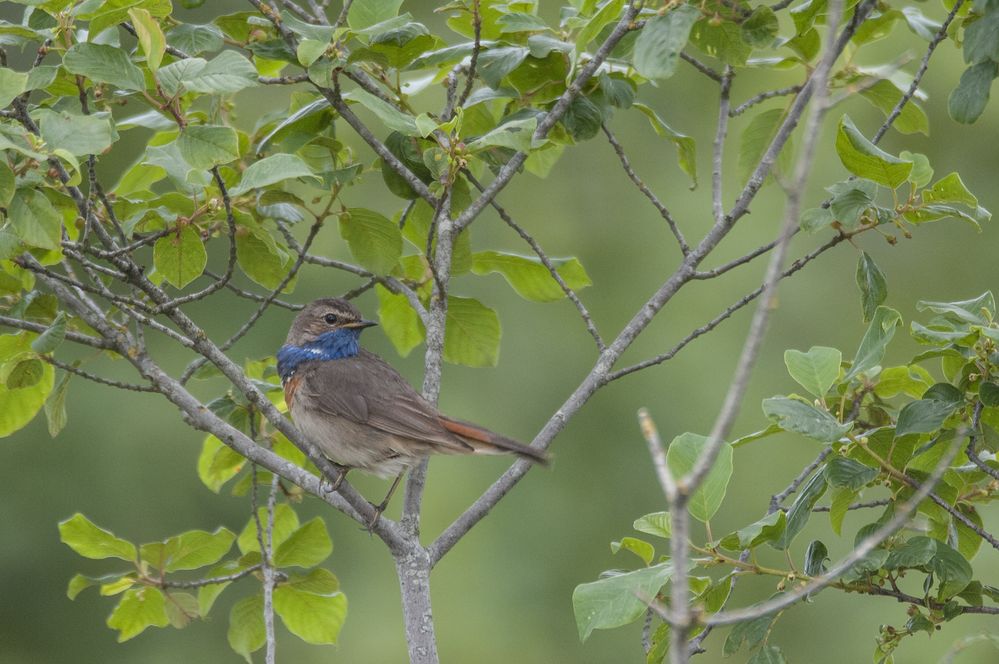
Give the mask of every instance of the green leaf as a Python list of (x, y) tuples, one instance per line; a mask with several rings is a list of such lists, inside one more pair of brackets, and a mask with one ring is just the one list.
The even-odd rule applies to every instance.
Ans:
[(39, 130), (49, 149), (61, 148), (76, 156), (102, 153), (118, 138), (118, 134), (112, 125), (110, 113), (97, 113), (90, 115), (79, 115), (63, 111), (59, 112), (43, 109), (35, 114), (38, 120)]
[(67, 588), (67, 597), (71, 600), (75, 600), (79, 593), (88, 588), (100, 583), (101, 579), (95, 579), (78, 573), (73, 576), (70, 581)]
[(68, 372), (64, 372), (58, 383), (46, 399), (44, 406), (44, 411), (46, 418), (48, 430), (51, 437), (56, 437), (66, 425), (67, 417), (65, 402), (68, 390), (68, 385), (72, 374)]
[(804, 573), (810, 576), (817, 576), (822, 574), (825, 570), (824, 562), (828, 559), (828, 551), (824, 543), (818, 540), (813, 540), (807, 547), (805, 556)]
[(986, 61), (971, 66), (965, 70), (960, 79), (958, 85), (952, 92), (948, 100), (948, 110), (951, 118), (958, 122), (968, 124), (975, 122), (982, 114), (987, 104), (989, 99), (992, 82), (999, 72), (999, 64), (994, 61)]
[(856, 127), (848, 115), (844, 115), (840, 123), (836, 140), (836, 150), (844, 166), (853, 174), (894, 189), (906, 181), (913, 165), (911, 161), (904, 161), (885, 152), (869, 141)]
[(537, 117), (531, 117), (522, 119), (505, 122), (494, 129), (468, 143), (467, 148), (472, 153), (478, 152), (494, 146), (510, 148), (517, 151), (526, 152), (530, 151), (532, 147), (533, 135), (537, 126)]
[(873, 204), (878, 192), (878, 186), (872, 181), (860, 179), (852, 179), (837, 183), (827, 188), (833, 195), (830, 205), (830, 210), (832, 214), (841, 225), (849, 229), (856, 228), (862, 216)]
[(774, 541), (782, 535), (786, 527), (786, 517), (783, 511), (778, 510), (741, 529), (722, 538), (719, 545), (731, 551), (750, 549), (754, 548), (764, 543)]
[(663, 511), (645, 515), (636, 520), (633, 524), (633, 528), (638, 531), (667, 539), (671, 537), (671, 528), (670, 513)]
[(878, 306), (883, 303), (887, 295), (887, 287), (884, 275), (868, 253), (862, 251), (858, 263), (856, 274), (856, 281), (861, 292), (863, 318), (865, 322), (870, 322)]
[(988, 62), (999, 62), (999, 13), (993, 9), (979, 19), (967, 25), (964, 31), (963, 53), (965, 62), (972, 64)]
[(214, 94), (232, 93), (250, 87), (258, 85), (258, 76), (256, 68), (245, 57), (234, 51), (226, 50), (209, 61), (197, 57), (178, 60), (161, 68), (157, 76), (162, 86), (169, 94), (174, 95), (187, 91)]
[(747, 664), (786, 664), (786, 661), (780, 648), (774, 645), (765, 644), (753, 654), (749, 660), (747, 660)]
[(306, 642), (314, 644), (335, 644), (347, 614), (347, 598), (343, 593), (336, 591), (327, 593), (307, 592), (308, 586), (292, 583), (279, 585), (274, 592), (274, 608), (286, 627), (294, 634)]
[(946, 419), (961, 405), (953, 402), (930, 399), (922, 399), (905, 404), (899, 414), (895, 432), (896, 438), (911, 433), (930, 433), (938, 430)]
[(892, 552), (885, 564), (885, 569), (910, 568), (918, 568), (934, 573), (939, 584), (938, 594), (941, 599), (947, 599), (963, 591), (971, 581), (974, 572), (967, 560), (957, 551), (943, 542), (923, 536), (917, 536), (911, 538), (901, 547)]
[(901, 320), (901, 316), (896, 310), (882, 306), (878, 306), (875, 311), (868, 328), (863, 338), (850, 368), (842, 380), (845, 383), (861, 373), (868, 371), (879, 365), (883, 357), (887, 345), (891, 340)]
[(574, 141), (590, 140), (599, 133), (603, 118), (600, 109), (590, 100), (582, 96), (577, 96), (573, 100), (562, 119), (562, 123)]
[(925, 155), (918, 153), (913, 153), (906, 150), (900, 151), (900, 158), (913, 162), (913, 168), (909, 176), (908, 180), (918, 188), (924, 187), (929, 183), (933, 176), (934, 171), (928, 159)]
[(198, 476), (207, 487), (215, 493), (219, 493), (221, 487), (239, 472), (246, 461), (244, 457), (222, 443), (215, 436), (209, 435), (205, 439), (198, 459), (197, 468)]
[(238, 185), (230, 190), (231, 196), (238, 196), (253, 189), (265, 187), (276, 183), (295, 178), (307, 178), (319, 183), (319, 179), (302, 159), (295, 154), (279, 153), (270, 156), (253, 163), (243, 172), (242, 177)]
[(839, 350), (827, 347), (814, 346), (806, 353), (795, 350), (787, 350), (784, 354), (784, 361), (792, 378), (812, 394), (822, 399), (838, 378), (842, 356)]
[(251, 654), (262, 647), (266, 640), (266, 634), (263, 615), (263, 597), (259, 593), (236, 602), (230, 611), (227, 638), (230, 645), (235, 652), (243, 656), (248, 663), (252, 664)]
[(744, 66), (753, 48), (743, 41), (742, 30), (739, 24), (727, 20), (719, 21), (713, 18), (702, 18), (695, 23), (690, 34), (690, 41), (702, 51), (707, 54), (733, 66)]
[[(472, 272), (481, 275), (493, 273), (501, 274), (515, 291), (523, 298), (538, 302), (550, 302), (564, 298), (565, 294), (546, 268), (538, 258), (524, 256), (502, 252), (486, 251), (472, 254)], [(568, 287), (575, 290), (588, 286), (592, 283), (580, 262), (575, 258), (556, 258), (550, 260)]]
[[(0, 207), (9, 207), (16, 190), (16, 181), (15, 176), (12, 170), (5, 160), (0, 160)], [(5, 250), (0, 247), (0, 260), (6, 260), (8, 257)]]
[(77, 514), (59, 523), (60, 540), (81, 556), (92, 559), (117, 558), (131, 562), (135, 561), (137, 557), (136, 548), (132, 543), (114, 536), (111, 532), (98, 527), (81, 514)]
[(150, 626), (165, 627), (170, 623), (166, 612), (165, 597), (160, 589), (149, 586), (129, 589), (123, 596), (107, 620), (107, 626), (120, 632), (117, 639), (119, 643), (126, 641), (138, 635)]
[(417, 313), (412, 307), (405, 295), (395, 294), (379, 284), (375, 288), (379, 303), (379, 319), (381, 328), (401, 356), (405, 357), (425, 339), (425, 328)]
[(239, 229), (236, 238), (237, 260), (241, 270), (253, 281), (270, 290), (277, 288), (284, 279), (294, 260), (278, 247), (265, 229), (255, 226), (246, 225)]
[(607, 0), (593, 15), (577, 33), (575, 42), (577, 48), (580, 53), (599, 35), (605, 26), (616, 20), (621, 13), (624, 5), (623, 0)]
[(694, 139), (675, 130), (671, 127), (649, 106), (635, 102), (632, 106), (647, 116), (655, 132), (660, 136), (672, 141), (677, 149), (679, 167), (691, 178), (692, 184), (690, 188), (694, 189), (697, 185), (696, 164), (696, 147)]
[[(883, 112), (886, 117), (890, 116), (898, 102), (903, 98), (903, 92), (891, 80), (880, 80), (861, 92), (862, 96), (874, 106)], [(904, 106), (892, 125), (894, 129), (904, 134), (922, 133), (929, 136), (929, 120), (924, 110), (916, 103), (915, 99), (911, 99)]]
[(233, 532), (220, 526), (212, 533), (199, 530), (192, 530), (167, 539), (163, 548), (166, 555), (161, 568), (168, 572), (196, 569), (216, 563), (229, 552), (236, 537)]
[[(782, 108), (772, 108), (756, 114), (742, 132), (739, 141), (739, 169), (740, 175), (744, 180), (749, 178), (761, 160), (776, 136), (786, 117), (786, 111)], [(787, 153), (786, 143), (779, 154), (783, 155)], [(777, 162), (782, 166), (783, 162)]]
[(973, 209), (978, 208), (978, 199), (969, 191), (958, 173), (952, 172), (921, 192), (923, 203), (934, 202), (945, 202), (958, 203)]
[(777, 35), (779, 26), (777, 17), (772, 9), (765, 5), (760, 5), (754, 9), (742, 24), (741, 28), (743, 41), (756, 48), (765, 48), (770, 46)]
[(501, 331), (499, 319), (495, 311), (474, 299), (448, 295), (448, 304), (444, 351), (444, 359), (448, 362), (473, 367), (495, 366), (498, 360)]
[(885, 569), (892, 570), (902, 568), (918, 568), (927, 566), (935, 553), (937, 541), (925, 536), (917, 536), (909, 539), (901, 546), (891, 552), (884, 564)]
[[(957, 537), (957, 551), (967, 560), (972, 560), (980, 549), (983, 541), (982, 537), (974, 530), (963, 522), (953, 517), (951, 521)], [(957, 510), (981, 530), (984, 526), (981, 516), (976, 508), (962, 504), (957, 504)]]
[(402, 253), (402, 235), (398, 226), (382, 215), (374, 211), (362, 208), (350, 208), (346, 214), (341, 214), (339, 224), (341, 236), (346, 240), (353, 256), (362, 266), (376, 274), (386, 275), (397, 265)]
[(221, 126), (193, 125), (185, 127), (177, 140), (178, 149), (186, 162), (196, 169), (203, 170), (216, 166), (229, 163), (239, 158), (238, 136), (233, 128)]
[(528, 48), (520, 46), (503, 46), (492, 48), (480, 54), (478, 61), (477, 75), (491, 88), (498, 89), (503, 79), (521, 65), (528, 56), (530, 52)]
[(4, 369), (7, 374), (5, 384), (8, 389), (13, 389), (28, 388), (37, 385), (41, 379), (43, 374), (44, 366), (43, 362), (35, 357), (30, 357), (18, 361), (9, 363)]
[(830, 414), (798, 399), (778, 396), (763, 400), (763, 410), (766, 415), (777, 422), (784, 430), (797, 432), (821, 442), (828, 443), (836, 442), (852, 428), (852, 423), (841, 423)]
[(14, 99), (27, 90), (28, 74), (17, 72), (3, 66), (0, 70), (0, 108), (4, 108), (10, 105)]
[(168, 41), (173, 46), (190, 55), (194, 56), (206, 51), (216, 51), (221, 49), (224, 44), (222, 33), (216, 26), (208, 24), (188, 24), (184, 23), (170, 30), (167, 34)]
[(827, 227), (833, 223), (836, 219), (830, 209), (820, 207), (806, 210), (802, 213), (799, 226), (804, 231), (810, 233), (814, 233)]
[(346, 96), (360, 102), (364, 107), (373, 112), (388, 129), (398, 132), (406, 136), (417, 136), (421, 134), (414, 117), (399, 110), (394, 106), (375, 96), (361, 89), (354, 89)]
[(763, 640), (769, 631), (774, 618), (772, 614), (735, 624), (727, 637), (723, 647), (723, 652), (726, 657), (730, 656), (739, 650), (744, 644), (751, 648)]
[(332, 553), (333, 546), (322, 518), (315, 517), (292, 533), (276, 550), (274, 557), (274, 563), (279, 567), (295, 566), (308, 568), (320, 564)]
[(700, 12), (695, 6), (683, 4), (665, 14), (648, 20), (639, 34), (634, 46), (633, 61), (636, 70), (643, 76), (650, 79), (664, 79), (672, 76), (678, 65), (680, 53), (687, 43), (694, 22), (700, 17)]
[(172, 233), (157, 240), (154, 246), (154, 264), (158, 273), (177, 288), (183, 288), (202, 274), (207, 264), (207, 252), (198, 230), (193, 226), (185, 226), (176, 234)]
[(918, 301), (916, 307), (920, 311), (929, 310), (944, 317), (948, 320), (958, 323), (968, 323), (975, 325), (988, 326), (990, 321), (995, 318), (996, 308), (994, 297), (991, 291), (987, 291), (976, 298), (964, 301), (946, 302), (927, 301), (923, 300)]
[(795, 538), (805, 526), (817, 501), (825, 493), (827, 485), (823, 472), (816, 472), (800, 491), (786, 516), (786, 527), (783, 534), (771, 545), (778, 550), (787, 550)]
[(62, 63), (68, 72), (87, 77), (94, 81), (107, 83), (123, 89), (140, 91), (145, 89), (145, 82), (142, 72), (129, 58), (126, 50), (106, 45), (87, 43), (77, 43), (65, 52)]
[(397, 16), (403, 0), (364, 0), (364, 1), (351, 4), (348, 12), (347, 19), (348, 24), (352, 30), (359, 31)]
[(50, 353), (56, 349), (61, 344), (65, 337), (67, 326), (67, 319), (64, 312), (60, 312), (47, 329), (31, 343), (31, 349), (40, 354), (45, 354)]
[[(713, 465), (700, 486), (690, 498), (688, 504), (688, 509), (691, 515), (703, 522), (710, 520), (720, 507), (726, 493), (733, 469), (733, 451), (730, 444), (723, 442)], [(707, 443), (706, 437), (691, 433), (685, 433), (673, 439), (667, 450), (667, 463), (674, 477), (681, 478), (691, 471)]]
[(129, 18), (130, 11), (137, 8), (146, 10), (152, 15), (159, 17), (165, 17), (171, 14), (172, 8), (170, 0), (105, 0), (97, 4), (94, 10), (81, 14), (80, 18), (90, 21), (89, 28), (90, 35), (95, 36), (106, 29), (125, 21)]
[[(5, 437), (19, 430), (29, 423), (43, 406), (52, 389), (54, 381), (54, 370), (51, 364), (42, 363), (40, 377), (21, 387), (11, 387), (0, 381), (0, 437)], [(9, 357), (29, 352), (30, 341), (35, 335), (0, 335), (0, 357)]]
[(20, 189), (15, 192), (8, 211), (11, 224), (18, 237), (27, 245), (55, 251), (60, 247), (62, 225), (63, 221), (62, 216), (42, 193), (34, 189)]
[(146, 57), (146, 62), (149, 69), (154, 72), (159, 68), (165, 52), (166, 40), (161, 28), (148, 10), (140, 8), (134, 8), (127, 11), (132, 21), (132, 25), (135, 30), (139, 44)]
[[(274, 520), (272, 535), (272, 545), (276, 551), (299, 527), (299, 520), (291, 506), (285, 503), (275, 505)], [(251, 517), (246, 525), (237, 538), (237, 544), (241, 553), (260, 552), (256, 519)], [(267, 508), (261, 506), (258, 510), (258, 517), (266, 535), (268, 520)]]
[(671, 563), (663, 563), (658, 565), (628, 573), (611, 576), (592, 582), (580, 585), (575, 588), (572, 599), (580, 640), (585, 641), (595, 629), (608, 629), (618, 627), (632, 622), (645, 613), (648, 602), (653, 599), (671, 575)]
[(871, 468), (852, 459), (845, 457), (833, 455), (827, 463), (824, 472), (825, 478), (828, 484), (833, 487), (845, 487), (857, 491), (865, 487), (879, 475), (879, 469)]
[(643, 561), (646, 566), (650, 565), (655, 555), (654, 547), (649, 543), (634, 537), (625, 537), (620, 541), (613, 541), (610, 545), (612, 553), (616, 554), (623, 549), (629, 551), (637, 556)]

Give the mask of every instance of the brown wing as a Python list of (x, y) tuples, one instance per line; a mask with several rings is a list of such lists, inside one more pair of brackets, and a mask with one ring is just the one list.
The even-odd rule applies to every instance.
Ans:
[(332, 415), (370, 426), (390, 434), (438, 446), (441, 452), (472, 453), (473, 448), (447, 430), (441, 422), (437, 410), (417, 393), (397, 371), (374, 354), (362, 349), (358, 356), (329, 361), (306, 363), (301, 370), (302, 379), (295, 392), (295, 401), (306, 399), (315, 408)]

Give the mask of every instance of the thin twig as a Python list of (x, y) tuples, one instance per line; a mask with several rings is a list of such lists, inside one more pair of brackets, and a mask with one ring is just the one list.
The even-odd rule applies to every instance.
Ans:
[[(709, 322), (691, 332), (666, 352), (638, 363), (607, 374), (604, 382), (610, 382), (635, 372), (669, 361), (691, 342), (709, 332), (738, 311), (753, 301), (764, 292), (763, 284), (728, 307)], [(820, 255), (847, 239), (846, 235), (837, 235), (816, 249), (796, 261), (786, 270), (782, 273), (781, 278), (786, 278), (804, 267)]]
[(156, 585), (162, 588), (180, 588), (187, 589), (204, 587), (205, 586), (232, 582), (243, 578), (260, 569), (263, 564), (256, 564), (232, 574), (215, 577), (186, 581), (165, 580), (157, 580)]
[(937, 46), (946, 38), (948, 29), (951, 23), (957, 15), (965, 0), (957, 0), (939, 29), (930, 42), (919, 67), (908, 89), (897, 102), (872, 140), (876, 145), (899, 116), (906, 105), (916, 93), (923, 77), (928, 69), (930, 59)]
[(713, 144), (712, 163), (713, 167), (712, 174), (712, 192), (714, 217), (716, 225), (722, 223), (725, 212), (723, 205), (723, 190), (722, 177), (724, 148), (728, 125), (731, 87), (734, 71), (730, 65), (726, 65), (721, 81), (719, 101), (719, 109), (716, 130)]
[(832, 447), (825, 447), (817, 456), (814, 460), (805, 467), (784, 490), (779, 493), (772, 496), (769, 505), (768, 514), (771, 514), (779, 510), (784, 500), (798, 489), (825, 460), (832, 451)]
[(40, 355), (39, 357), (46, 362), (54, 366), (93, 382), (124, 390), (144, 393), (159, 392), (156, 388), (146, 385), (142, 385), (124, 382), (106, 378), (83, 370), (74, 364), (65, 363), (49, 355)]
[[(895, 502), (894, 500), (885, 498), (887, 499), (880, 499), (864, 502), (853, 503), (847, 507), (847, 511), (885, 506)], [(817, 506), (812, 509), (813, 512), (829, 512), (832, 508), (828, 506)]]
[(680, 56), (682, 59), (690, 64), (696, 69), (709, 78), (719, 83), (722, 81), (722, 75), (711, 67), (706, 65), (684, 51), (680, 51)]
[(676, 239), (683, 255), (689, 254), (690, 249), (679, 227), (666, 207), (637, 174), (634, 170), (623, 148), (609, 128), (606, 123), (602, 123), (601, 128), (619, 159), (626, 174), (636, 186), (642, 194), (646, 196), (665, 221)]
[[(806, 123), (804, 143), (794, 176), (794, 185), (789, 193), (779, 239), (767, 269), (763, 292), (752, 321), (735, 371), (721, 408), (704, 447), (689, 473), (678, 481), (679, 496), (670, 503), (671, 525), (671, 553), (673, 566), (682, 572), (671, 577), (670, 610), (673, 615), (670, 654), (671, 664), (686, 664), (690, 656), (688, 637), (693, 619), (689, 604), (689, 582), (686, 570), (689, 557), (687, 500), (706, 478), (740, 409), (752, 370), (758, 357), (767, 328), (778, 283), (781, 278), (784, 258), (793, 229), (797, 223), (804, 188), (810, 173), (818, 139), (818, 130), (827, 109), (828, 77), (838, 53), (831, 43), (826, 49), (811, 79), (816, 89), (812, 108)], [(842, 0), (831, 0), (827, 20), (829, 35), (836, 35), (842, 12)], [(724, 212), (717, 203), (720, 189), (718, 181), (716, 193), (716, 228), (725, 224)], [(727, 108), (720, 115), (718, 133), (723, 134), (728, 115)], [(722, 89), (723, 104), (727, 96), (727, 85), (723, 80)], [(716, 169), (721, 157), (716, 149), (715, 159)], [(730, 71), (726, 69), (726, 80), (730, 79)]]
[(472, 0), (472, 11), (474, 38), (473, 49), (471, 54), (467, 72), (465, 85), (455, 107), (463, 107), (471, 93), (474, 84), (478, 59), (481, 48), (481, 35), (482, 19), (480, 9), (480, 0)]
[[(72, 331), (67, 331), (65, 337), (66, 340), (79, 344), (102, 350), (116, 350), (116, 346), (104, 339)], [(49, 329), (47, 325), (31, 322), (8, 316), (0, 315), (0, 325), (6, 326), (11, 328), (24, 330), (38, 333), (42, 333)]]
[[(606, 345), (598, 331), (590, 313), (580, 299), (578, 295), (565, 281), (554, 264), (541, 247), (534, 237), (513, 220), (505, 208), (493, 199), (490, 204), (503, 221), (509, 226), (529, 245), (568, 299), (573, 303), (600, 352), (605, 349)], [(483, 187), (469, 171), (466, 176), (473, 185), (481, 191)]]
[(735, 108), (729, 111), (729, 117), (735, 117), (740, 115), (753, 106), (769, 99), (781, 96), (796, 94), (801, 91), (802, 85), (794, 85), (773, 90), (762, 92), (752, 97)]

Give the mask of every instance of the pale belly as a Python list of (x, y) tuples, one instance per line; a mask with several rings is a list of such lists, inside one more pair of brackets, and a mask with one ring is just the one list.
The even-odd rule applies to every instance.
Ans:
[(384, 478), (395, 476), (417, 461), (417, 457), (401, 454), (400, 450), (406, 450), (406, 440), (352, 421), (300, 406), (293, 402), (292, 415), (297, 426), (309, 441), (316, 445), (323, 454), (338, 464), (368, 472)]

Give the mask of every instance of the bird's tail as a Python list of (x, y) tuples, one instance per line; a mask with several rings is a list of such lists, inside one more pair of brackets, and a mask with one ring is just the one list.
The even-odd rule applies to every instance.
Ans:
[(547, 466), (550, 460), (548, 455), (544, 452), (473, 424), (463, 421), (441, 416), (440, 421), (447, 430), (457, 435), (474, 449), (475, 453), (486, 454), (496, 454), (513, 453), (526, 460), (542, 465)]

